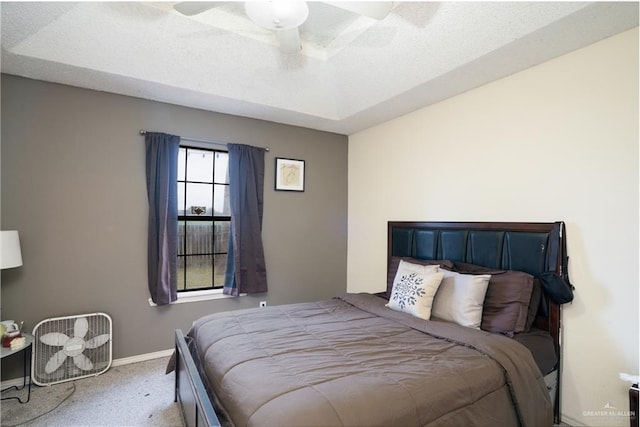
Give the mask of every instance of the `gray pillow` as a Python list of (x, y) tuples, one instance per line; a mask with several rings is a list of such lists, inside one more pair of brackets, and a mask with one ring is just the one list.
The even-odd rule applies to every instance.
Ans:
[(445, 273), (434, 299), (431, 313), (433, 318), (453, 322), (466, 327), (480, 329), (483, 311), (483, 304), (491, 276), (487, 274), (463, 274), (451, 271), (441, 270)]
[(455, 271), (473, 274), (492, 274), (484, 301), (481, 329), (491, 332), (504, 334), (512, 337), (515, 333), (527, 330), (529, 315), (529, 308), (532, 296), (534, 279), (532, 275), (521, 271), (497, 270), (471, 264), (456, 262), (454, 267)]

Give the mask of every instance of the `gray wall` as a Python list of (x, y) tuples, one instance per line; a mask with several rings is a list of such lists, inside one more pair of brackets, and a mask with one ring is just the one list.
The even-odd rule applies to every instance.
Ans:
[[(3, 230), (16, 229), (20, 232), (24, 265), (20, 268), (2, 271), (1, 318), (23, 320), (28, 331), (45, 318), (102, 311), (112, 315), (114, 359), (172, 348), (174, 328), (188, 329), (193, 320), (208, 313), (258, 306), (260, 299), (274, 305), (328, 298), (346, 291), (347, 209), (347, 136), (182, 107), (117, 95), (31, 80), (2, 74), (1, 225)], [(166, 132), (185, 136), (271, 147), (266, 156), (265, 204), (263, 231), (270, 292), (261, 295), (158, 307), (149, 307), (146, 277), (146, 252), (147, 208), (144, 162), (144, 141), (138, 129)], [(304, 193), (277, 192), (273, 190), (275, 156), (306, 160), (306, 187)]]

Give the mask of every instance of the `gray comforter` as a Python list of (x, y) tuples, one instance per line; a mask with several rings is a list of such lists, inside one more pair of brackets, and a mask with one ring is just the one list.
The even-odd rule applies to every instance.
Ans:
[(367, 294), (350, 294), (333, 300), (220, 313), (204, 317), (195, 322), (190, 334), (195, 340), (209, 384), (235, 426), (449, 426), (453, 425), (504, 426), (552, 426), (552, 405), (541, 374), (528, 350), (512, 339), (444, 322), (423, 320), (385, 308), (383, 299)]

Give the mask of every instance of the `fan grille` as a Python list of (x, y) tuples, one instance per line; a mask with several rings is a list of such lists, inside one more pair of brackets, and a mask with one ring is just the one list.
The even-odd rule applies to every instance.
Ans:
[[(58, 383), (101, 374), (110, 368), (112, 360), (112, 320), (106, 313), (92, 313), (88, 314), (46, 319), (39, 323), (33, 330), (34, 340), (34, 353), (32, 361), (32, 381), (38, 385), (50, 385)], [(85, 346), (81, 353), (92, 362), (93, 366), (89, 369), (79, 367), (72, 356), (79, 352), (76, 345), (73, 351), (64, 353), (69, 348), (62, 345), (50, 345), (43, 342), (41, 338), (47, 334), (60, 333), (70, 338), (75, 337), (77, 322), (83, 323), (86, 318), (87, 330), (80, 342), (84, 344), (93, 338), (103, 335), (108, 335), (108, 340), (102, 344), (92, 348)], [(47, 364), (53, 357), (62, 362), (59, 367), (51, 372), (47, 372)], [(85, 328), (79, 328), (77, 332), (82, 333)]]

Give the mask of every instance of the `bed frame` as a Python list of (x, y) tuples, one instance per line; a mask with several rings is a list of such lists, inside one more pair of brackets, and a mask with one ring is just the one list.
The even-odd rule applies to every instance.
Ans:
[[(405, 256), (423, 259), (445, 259), (470, 263), (494, 268), (525, 271), (535, 276), (545, 271), (554, 271), (561, 273), (563, 266), (560, 248), (563, 248), (562, 223), (470, 222), (388, 222), (388, 256)], [(189, 347), (181, 330), (176, 330), (175, 401), (180, 403), (184, 421), (187, 426), (224, 426), (231, 425), (214, 395), (212, 402)], [(556, 394), (554, 410), (554, 422), (560, 423), (560, 409), (561, 307), (543, 295), (548, 311), (548, 316), (537, 315), (535, 326), (549, 332), (553, 338), (558, 357)]]
[(178, 328), (175, 332), (175, 394), (174, 401), (180, 404), (183, 420), (186, 426), (222, 426), (210, 399), (195, 363), (182, 331)]
[[(560, 274), (566, 274), (566, 259), (562, 252), (566, 246), (563, 222), (545, 223), (493, 222), (401, 222), (388, 222), (388, 264), (392, 256), (407, 257), (430, 260), (447, 260), (474, 264), (496, 269), (524, 271), (536, 277), (546, 271), (554, 271)], [(561, 307), (543, 294), (541, 303), (547, 308), (547, 315), (538, 314), (533, 327), (549, 332), (553, 339), (558, 361), (555, 371), (554, 423), (560, 423), (561, 338)]]

